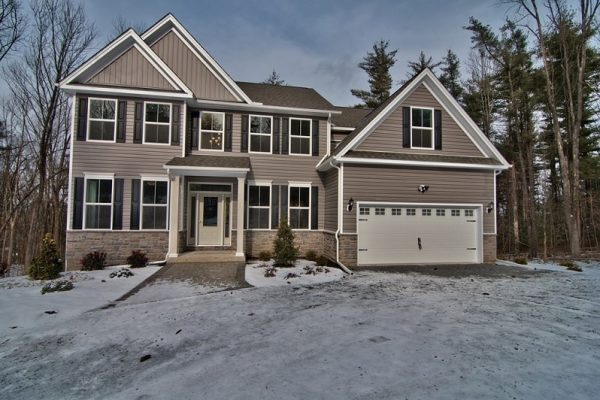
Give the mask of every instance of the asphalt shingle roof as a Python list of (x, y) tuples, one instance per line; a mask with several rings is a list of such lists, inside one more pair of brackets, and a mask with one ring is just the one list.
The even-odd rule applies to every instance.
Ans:
[(335, 107), (315, 90), (311, 88), (282, 85), (275, 85), (262, 83), (236, 82), (238, 86), (242, 89), (251, 100), (266, 105), (288, 107), (323, 110), (335, 110)]
[(368, 108), (362, 108), (342, 107), (336, 106), (335, 110), (343, 112), (340, 114), (336, 114), (332, 115), (332, 123), (337, 126), (342, 127), (353, 127), (357, 126), (359, 122), (374, 109)]
[(184, 157), (175, 157), (165, 164), (169, 166), (204, 167), (223, 168), (250, 168), (250, 162), (249, 157), (245, 156), (238, 157), (234, 156), (199, 155), (191, 155)]
[(362, 151), (349, 151), (347, 154), (348, 157), (356, 158), (375, 159), (398, 160), (414, 161), (433, 162), (442, 162), (468, 164), (495, 165), (501, 165), (498, 161), (492, 158), (480, 157), (474, 157), (454, 156), (434, 154), (395, 153)]

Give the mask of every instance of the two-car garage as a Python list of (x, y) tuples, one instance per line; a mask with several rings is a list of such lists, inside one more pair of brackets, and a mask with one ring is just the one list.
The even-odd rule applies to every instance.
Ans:
[(482, 206), (470, 205), (441, 204), (371, 203), (359, 203), (357, 208), (357, 265), (472, 263), (482, 263)]

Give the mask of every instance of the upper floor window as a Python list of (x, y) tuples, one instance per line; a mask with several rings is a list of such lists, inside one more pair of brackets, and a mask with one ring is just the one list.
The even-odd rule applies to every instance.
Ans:
[(270, 229), (270, 211), (271, 185), (248, 185), (248, 229)]
[(310, 196), (311, 186), (289, 186), (289, 223), (292, 229), (310, 229)]
[(144, 143), (165, 144), (170, 144), (171, 114), (171, 105), (163, 103), (145, 103), (144, 126)]
[(117, 101), (109, 99), (89, 99), (88, 140), (95, 141), (107, 141), (114, 142), (116, 134), (116, 113)]
[(434, 147), (433, 109), (427, 108), (419, 108), (411, 107), (411, 147), (414, 148), (433, 149)]
[(112, 229), (112, 209), (113, 197), (112, 193), (113, 183), (113, 179), (93, 178), (86, 178), (85, 183), (84, 227), (86, 229)]
[(289, 154), (304, 155), (311, 155), (311, 140), (312, 121), (308, 119), (290, 118), (290, 126), (289, 133), (290, 137), (289, 144)]
[(224, 140), (223, 141), (224, 133), (224, 113), (216, 112), (202, 112), (201, 116), (200, 137), (200, 148), (207, 150), (223, 150)]
[(168, 180), (143, 180), (142, 189), (142, 202), (141, 223), (142, 229), (155, 230), (162, 230), (167, 229), (167, 215), (168, 193)]
[(250, 115), (250, 152), (256, 152), (271, 153), (272, 131), (272, 126), (273, 118), (269, 116), (262, 116)]

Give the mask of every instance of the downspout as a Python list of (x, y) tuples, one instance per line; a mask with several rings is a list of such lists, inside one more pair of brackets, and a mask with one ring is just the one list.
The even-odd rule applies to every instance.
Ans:
[[(336, 245), (336, 262), (344, 272), (351, 275), (354, 273), (344, 265), (340, 260), (339, 253), (340, 253), (339, 249), (340, 245), (339, 237), (340, 231), (340, 221), (343, 211), (340, 209), (338, 213), (338, 222), (337, 229), (335, 233)], [(341, 177), (341, 171), (340, 167), (334, 164), (332, 160), (329, 161), (330, 166), (337, 169), (338, 173), (338, 182)], [(339, 186), (339, 182), (338, 184), (338, 205), (341, 209), (341, 201), (339, 201), (340, 195), (341, 197), (341, 192)]]

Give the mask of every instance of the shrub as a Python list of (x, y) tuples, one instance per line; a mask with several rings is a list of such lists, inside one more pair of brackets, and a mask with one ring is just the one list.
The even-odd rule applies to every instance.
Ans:
[(285, 275), (284, 279), (287, 280), (294, 278), (298, 278), (301, 277), (297, 274), (292, 272), (290, 272)]
[(127, 263), (132, 267), (130, 268), (140, 268), (145, 267), (148, 261), (148, 257), (147, 259), (145, 252), (144, 254), (141, 250), (134, 250), (131, 254), (127, 259)]
[(4, 277), (9, 270), (9, 267), (7, 263), (5, 262), (0, 262), (0, 277)]
[(515, 257), (514, 260), (515, 263), (523, 265), (527, 265), (528, 263), (528, 261), (526, 257)]
[(95, 251), (87, 254), (81, 261), (81, 270), (86, 271), (101, 270), (105, 268), (106, 264), (106, 253), (102, 252)]
[(41, 292), (42, 295), (46, 293), (54, 292), (67, 291), (72, 290), (74, 286), (72, 282), (68, 280), (61, 280), (51, 281), (47, 283), (42, 287)]
[(55, 241), (48, 232), (43, 239), (40, 254), (34, 258), (29, 268), (28, 274), (32, 279), (39, 280), (49, 280), (58, 278), (62, 268), (61, 263)]
[(270, 261), (272, 257), (272, 255), (270, 251), (261, 251), (259, 254), (259, 260), (264, 261)]
[(578, 272), (582, 272), (582, 268), (575, 263), (575, 262), (571, 260), (567, 260), (562, 262), (561, 261), (560, 265), (567, 268), (569, 270)]
[(120, 270), (114, 271), (109, 274), (109, 278), (115, 278), (115, 277), (119, 278), (123, 277), (127, 278), (133, 276), (134, 276), (134, 274), (130, 269), (126, 268), (121, 268)]
[(277, 269), (273, 266), (267, 266), (265, 270), (264, 277), (270, 278), (271, 277), (275, 277), (276, 275)]
[(318, 257), (317, 258), (317, 253), (313, 250), (308, 250), (305, 254), (305, 259), (309, 261), (316, 261)]
[(286, 219), (283, 218), (280, 223), (276, 237), (273, 243), (273, 248), (275, 265), (279, 267), (289, 267), (293, 266), (298, 256), (298, 249), (295, 245), (295, 237), (293, 232)]
[(328, 266), (330, 262), (330, 260), (326, 257), (322, 255), (315, 260), (317, 265), (320, 266)]

